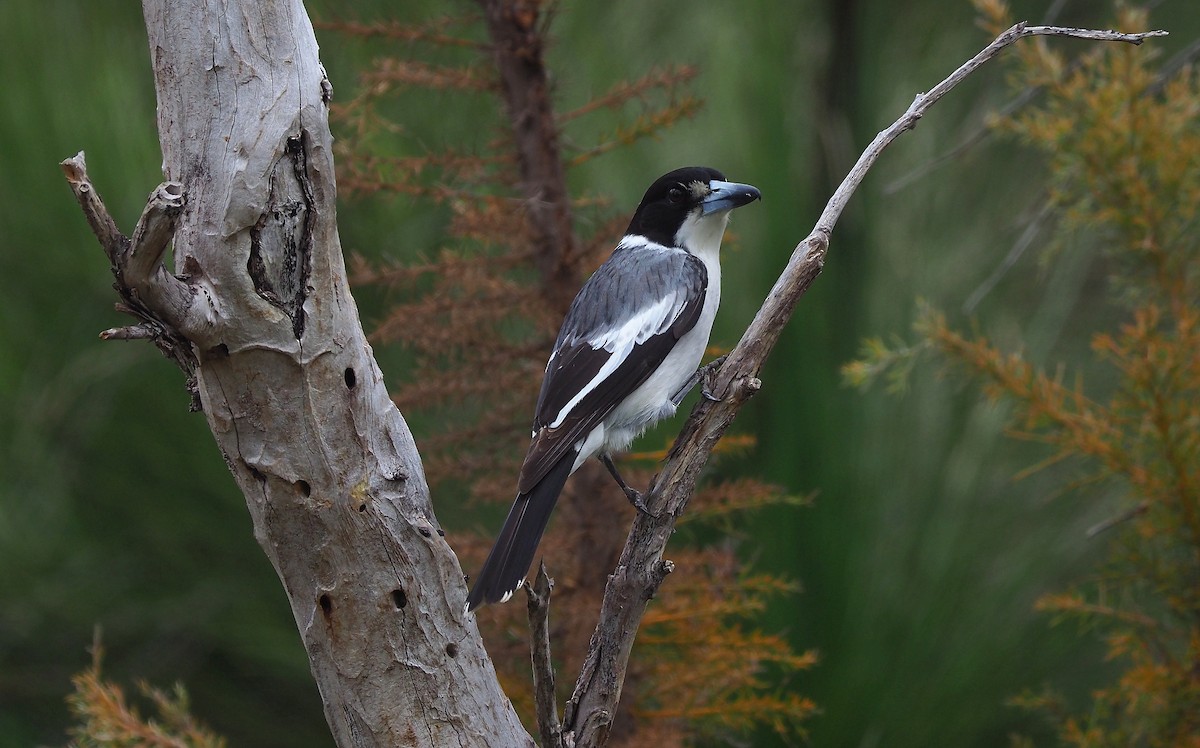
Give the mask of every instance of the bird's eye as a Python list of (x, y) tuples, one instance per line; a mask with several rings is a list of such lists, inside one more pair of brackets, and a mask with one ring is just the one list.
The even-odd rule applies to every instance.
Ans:
[(684, 200), (685, 192), (682, 187), (677, 186), (670, 189), (667, 194), (668, 200), (672, 203), (678, 204)]

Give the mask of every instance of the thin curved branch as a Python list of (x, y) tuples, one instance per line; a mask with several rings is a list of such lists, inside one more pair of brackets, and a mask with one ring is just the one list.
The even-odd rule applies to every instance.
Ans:
[[(952, 148), (919, 164), (884, 187), (883, 194), (890, 195), (903, 189), (932, 172), (958, 159), (964, 154), (988, 138), (996, 129), (987, 121), (977, 126)], [(1142, 96), (1156, 96), (1182, 70), (1200, 58), (1200, 39), (1197, 39), (1164, 63), (1154, 81), (1142, 92)], [(1036, 98), (1046, 88), (1042, 83), (1025, 88), (989, 116), (1003, 121), (1022, 109)], [(1063, 70), (1063, 76), (1068, 76), (1082, 65), (1082, 59), (1075, 59)], [(1054, 15), (1058, 12), (1052, 7), (1046, 15)]]
[(872, 141), (830, 199), (811, 233), (798, 246), (751, 324), (716, 375), (712, 390), (724, 397), (718, 402), (701, 399), (683, 428), (646, 500), (652, 513), (638, 513), (623, 552), (606, 589), (599, 622), (593, 634), (585, 662), (566, 711), (565, 729), (573, 733), (577, 747), (602, 745), (607, 741), (611, 720), (618, 704), (630, 652), (646, 607), (673, 566), (662, 557), (676, 521), (693, 494), (698, 476), (713, 448), (746, 400), (762, 386), (757, 376), (799, 300), (821, 272), (832, 231), (849, 200), (886, 147), (907, 130), (913, 129), (928, 109), (973, 72), (1019, 39), (1040, 34), (1139, 44), (1146, 38), (1167, 35), (1164, 31), (1128, 34), (1111, 31), (1028, 25), (1024, 21), (1010, 28), (927, 93), (918, 94), (906, 112)]

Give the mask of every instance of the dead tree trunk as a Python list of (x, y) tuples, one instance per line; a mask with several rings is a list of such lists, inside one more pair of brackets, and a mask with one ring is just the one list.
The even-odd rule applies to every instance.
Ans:
[[(533, 744), (499, 685), (472, 618), (463, 614), (466, 589), (460, 567), (438, 528), (414, 439), (386, 391), (349, 290), (336, 226), (334, 173), (327, 107), (332, 90), (319, 61), (315, 35), (301, 0), (229, 0), (219, 3), (143, 1), (158, 98), (158, 119), (166, 184), (154, 193), (132, 238), (121, 236), (90, 185), (81, 156), (63, 163), (77, 195), (110, 256), (126, 308), (142, 321), (110, 336), (152, 338), (194, 377), (194, 388), (222, 454), (246, 497), (257, 537), (285, 587), (338, 746), (516, 746)], [(160, 261), (173, 237), (175, 276)]]

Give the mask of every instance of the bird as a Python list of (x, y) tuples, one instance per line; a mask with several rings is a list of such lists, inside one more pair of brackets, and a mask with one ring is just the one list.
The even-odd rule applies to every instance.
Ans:
[(687, 167), (674, 170), (655, 180), (646, 191), (624, 235), (606, 261), (586, 281), (568, 309), (548, 361), (535, 410), (532, 439), (519, 474), (516, 499), (468, 595), (466, 612), (485, 604), (507, 601), (523, 584), (552, 511), (569, 475), (597, 455), (638, 510), (647, 511), (641, 494), (627, 485), (613, 463), (610, 455), (623, 451), (649, 426), (672, 415), (686, 394), (701, 378), (700, 365), (720, 300), (720, 245), (732, 210), (762, 198), (758, 188), (726, 180), (722, 173), (709, 167)]

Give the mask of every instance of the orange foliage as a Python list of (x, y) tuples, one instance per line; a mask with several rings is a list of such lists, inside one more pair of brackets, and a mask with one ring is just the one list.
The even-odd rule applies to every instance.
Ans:
[(224, 748), (227, 743), (190, 716), (188, 698), (181, 685), (176, 685), (171, 694), (139, 682), (139, 691), (157, 714), (157, 718), (142, 716), (120, 687), (103, 679), (101, 672), (102, 649), (97, 636), (92, 648), (93, 660), (91, 667), (72, 678), (75, 690), (68, 698), (69, 707), (78, 724), (72, 728), (70, 748), (122, 748), (133, 746), (140, 748)]

